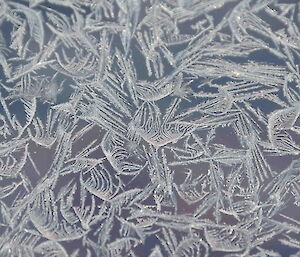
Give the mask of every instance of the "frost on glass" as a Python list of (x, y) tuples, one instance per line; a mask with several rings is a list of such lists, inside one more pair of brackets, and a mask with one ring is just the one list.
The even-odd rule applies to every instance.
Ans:
[(280, 256), (300, 256), (300, 72), (300, 5), (299, 1), (269, 0), (0, 0), (0, 257), (129, 257)]

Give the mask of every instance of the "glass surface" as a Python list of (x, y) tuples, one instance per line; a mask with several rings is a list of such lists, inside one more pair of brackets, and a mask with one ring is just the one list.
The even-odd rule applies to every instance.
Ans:
[(0, 0), (0, 247), (0, 257), (144, 257), (300, 256), (300, 117), (300, 6), (299, 1), (267, 0)]

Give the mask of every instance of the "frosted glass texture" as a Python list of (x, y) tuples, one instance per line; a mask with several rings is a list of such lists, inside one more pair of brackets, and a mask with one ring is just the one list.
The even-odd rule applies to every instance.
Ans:
[(300, 2), (291, 0), (0, 0), (0, 257), (226, 257), (300, 256), (300, 73)]

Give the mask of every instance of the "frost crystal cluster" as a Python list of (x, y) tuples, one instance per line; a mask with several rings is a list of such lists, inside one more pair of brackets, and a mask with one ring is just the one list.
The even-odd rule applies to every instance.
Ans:
[(300, 2), (289, 0), (0, 0), (0, 257), (229, 257), (300, 256)]

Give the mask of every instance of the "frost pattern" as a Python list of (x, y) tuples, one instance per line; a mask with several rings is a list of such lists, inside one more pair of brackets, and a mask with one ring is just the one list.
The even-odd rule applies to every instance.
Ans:
[(0, 99), (0, 257), (135, 257), (274, 256), (300, 256), (300, 72), (300, 5), (298, 1), (269, 0), (0, 0), (0, 58), (1, 72)]

